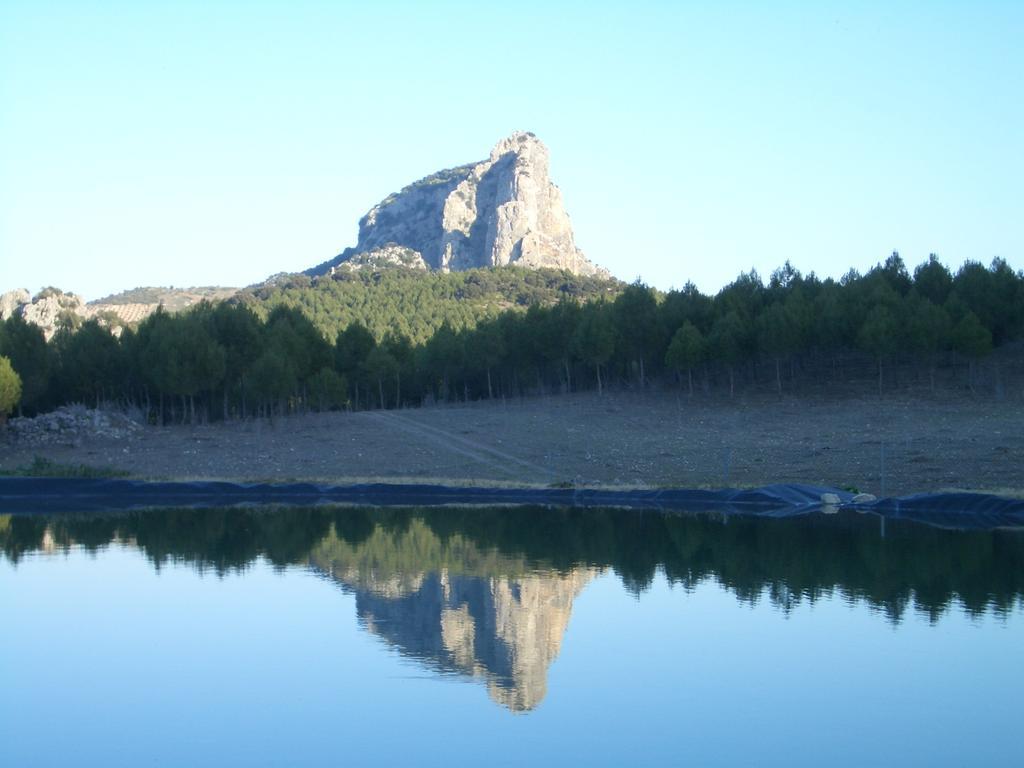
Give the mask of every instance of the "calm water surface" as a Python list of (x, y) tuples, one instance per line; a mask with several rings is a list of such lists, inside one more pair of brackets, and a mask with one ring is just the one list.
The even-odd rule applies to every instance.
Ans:
[(1011, 765), (1024, 761), (1019, 727), (1024, 674), (1024, 534), (1005, 531), (959, 533), (906, 524), (881, 527), (877, 518), (855, 514), (779, 520), (609, 511), (288, 509), (275, 511), (194, 510), (60, 517), (0, 515), (0, 763), (7, 765), (567, 765)]

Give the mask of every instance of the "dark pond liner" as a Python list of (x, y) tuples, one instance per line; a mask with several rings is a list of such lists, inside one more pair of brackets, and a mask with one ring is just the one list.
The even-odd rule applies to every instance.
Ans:
[(308, 483), (266, 483), (248, 484), (216, 481), (156, 482), (116, 479), (45, 478), (0, 478), (0, 513), (38, 514), (94, 512), (164, 507), (220, 507), (240, 505), (288, 505), (345, 504), (365, 506), (533, 505), (559, 507), (611, 507), (679, 511), (706, 511), (761, 516), (786, 517), (836, 509), (821, 504), (822, 493), (834, 493), (840, 500), (839, 508), (870, 512), (892, 519), (902, 519), (959, 529), (987, 529), (999, 527), (1024, 527), (1024, 500), (985, 494), (959, 493), (925, 494), (854, 504), (850, 493), (836, 489), (796, 484), (778, 484), (755, 489), (696, 490), (688, 489), (618, 490), (575, 488), (481, 488), (418, 484), (364, 484), (339, 486)]

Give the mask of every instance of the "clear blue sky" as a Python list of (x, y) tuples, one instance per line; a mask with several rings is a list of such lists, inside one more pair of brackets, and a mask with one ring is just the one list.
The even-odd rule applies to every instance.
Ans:
[(850, 267), (866, 269), (897, 248), (912, 266), (934, 251), (949, 264), (1002, 257), (1019, 270), (1024, 260), (1024, 3), (778, 3), (282, 3), (4, 2), (0, 2), (0, 290), (53, 284), (92, 298), (139, 285), (246, 284), (316, 264), (355, 242), (358, 218), (385, 195), (434, 170), (483, 158), (498, 139), (515, 129), (532, 130), (551, 148), (553, 177), (562, 189), (582, 249), (618, 276), (669, 288), (691, 280), (711, 292), (753, 266), (765, 275), (788, 258), (800, 269), (838, 277)]

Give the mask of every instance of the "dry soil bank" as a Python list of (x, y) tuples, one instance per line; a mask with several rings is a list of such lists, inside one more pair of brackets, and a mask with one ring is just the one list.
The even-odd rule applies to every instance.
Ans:
[(148, 427), (127, 438), (88, 437), (73, 445), (32, 446), (10, 441), (0, 445), (0, 469), (9, 470), (30, 464), (37, 455), (55, 462), (111, 467), (142, 478), (269, 480), (305, 479), (341, 482), (366, 479), (546, 485), (557, 484), (696, 487), (749, 486), (780, 482), (805, 482), (892, 494), (955, 488), (992, 490), (1019, 489), (1024, 485), (1024, 408), (1021, 403), (961, 398), (748, 398), (735, 401), (692, 399), (670, 393), (555, 396), (394, 411), (316, 414), (281, 419), (195, 426)]

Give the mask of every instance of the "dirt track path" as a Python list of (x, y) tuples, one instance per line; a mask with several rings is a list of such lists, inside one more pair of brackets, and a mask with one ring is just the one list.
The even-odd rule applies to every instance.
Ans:
[(505, 473), (514, 478), (522, 476), (524, 471), (543, 477), (552, 478), (555, 474), (550, 470), (506, 452), (470, 439), (439, 427), (422, 423), (403, 413), (392, 411), (375, 411), (371, 416), (386, 424), (425, 440), (445, 450), (451, 451), (481, 464)]

